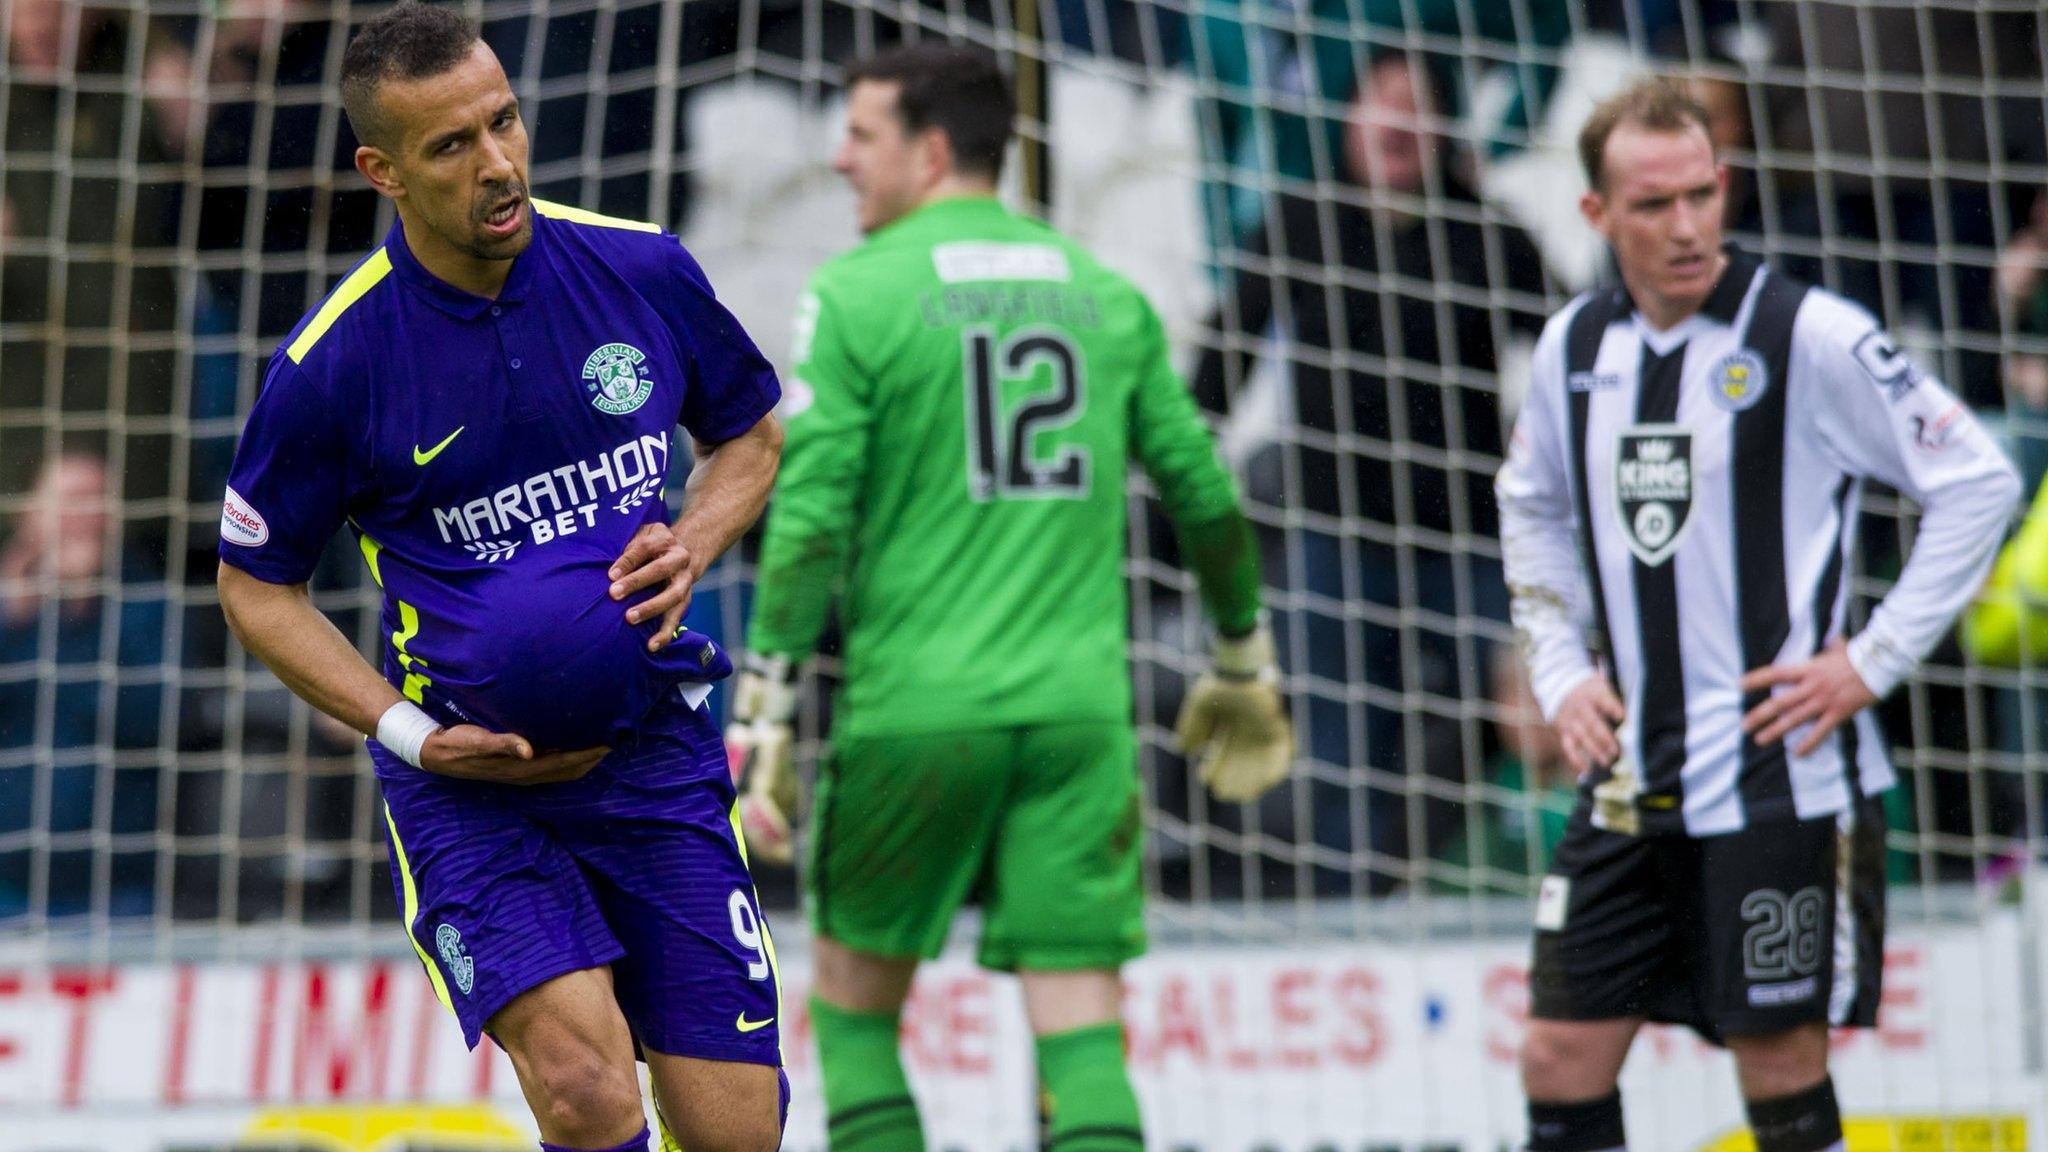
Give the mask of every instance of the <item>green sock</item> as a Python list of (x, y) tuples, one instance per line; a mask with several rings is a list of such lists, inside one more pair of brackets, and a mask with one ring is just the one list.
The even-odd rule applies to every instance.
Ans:
[(813, 997), (810, 1001), (811, 1020), (818, 1039), (827, 1115), (828, 1146), (835, 1152), (921, 1152), (925, 1148), (918, 1108), (910, 1093), (899, 1051), (900, 1014), (870, 1014), (844, 1010)]
[(1124, 1064), (1124, 1038), (1121, 1023), (1109, 1022), (1037, 1038), (1036, 1046), (1042, 1101), (1048, 1119), (1046, 1152), (1142, 1152), (1143, 1138), (1137, 1102)]

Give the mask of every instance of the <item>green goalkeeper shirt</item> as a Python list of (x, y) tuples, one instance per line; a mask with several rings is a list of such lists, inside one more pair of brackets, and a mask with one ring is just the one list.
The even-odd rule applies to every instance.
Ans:
[(750, 644), (756, 652), (802, 659), (814, 650), (836, 594), (844, 636), (844, 680), (834, 726), (847, 736), (938, 731), (1072, 720), (1130, 719), (1125, 572), (1127, 465), (1135, 460), (1151, 478), (1197, 569), (1211, 614), (1227, 634), (1249, 630), (1258, 616), (1257, 563), (1232, 485), (1185, 385), (1171, 368), (1161, 322), (1137, 289), (1048, 227), (1010, 212), (992, 198), (945, 199), (917, 209), (816, 271), (798, 309), (792, 376), (784, 390), (787, 439), (761, 555)]

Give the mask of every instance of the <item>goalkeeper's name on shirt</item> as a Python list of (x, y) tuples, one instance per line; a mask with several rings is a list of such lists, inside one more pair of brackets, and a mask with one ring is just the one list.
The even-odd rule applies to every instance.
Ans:
[(1088, 290), (1053, 285), (1012, 283), (987, 285), (953, 285), (919, 295), (919, 311), (927, 326), (936, 328), (978, 323), (1014, 324), (1043, 323), (1093, 329), (1102, 323), (1097, 297)]

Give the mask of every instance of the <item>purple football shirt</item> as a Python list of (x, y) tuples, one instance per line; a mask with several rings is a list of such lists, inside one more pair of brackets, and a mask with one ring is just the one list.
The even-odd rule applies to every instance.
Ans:
[(435, 278), (411, 255), (399, 226), (293, 332), (273, 358), (238, 447), (226, 495), (220, 552), (223, 561), (272, 584), (305, 582), (326, 543), (344, 522), (354, 529), (382, 593), (383, 674), (440, 720), (522, 733), (544, 750), (616, 742), (676, 685), (728, 676), (731, 662), (707, 638), (687, 632), (657, 655), (644, 647), (658, 621), (628, 625), (625, 603), (610, 600), (608, 570), (640, 526), (666, 516), (661, 492), (678, 444), (673, 428), (714, 445), (746, 432), (775, 406), (780, 392), (771, 367), (674, 236), (650, 226), (535, 201), (532, 239), (496, 300), (469, 295)]

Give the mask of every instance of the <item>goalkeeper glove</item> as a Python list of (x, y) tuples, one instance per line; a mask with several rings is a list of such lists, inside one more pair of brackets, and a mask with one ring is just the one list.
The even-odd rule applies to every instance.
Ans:
[(1180, 750), (1187, 756), (1200, 756), (1200, 778), (1218, 800), (1229, 802), (1252, 801), (1279, 782), (1289, 770), (1295, 747), (1290, 717), (1279, 687), (1279, 677), (1270, 630), (1262, 623), (1251, 634), (1235, 639), (1218, 636), (1212, 644), (1211, 669), (1200, 677), (1185, 700), (1176, 726)]
[(747, 847), (759, 857), (778, 864), (789, 864), (795, 857), (791, 823), (798, 805), (798, 786), (793, 761), (793, 719), (796, 702), (796, 668), (787, 656), (765, 656), (750, 652), (745, 657), (733, 692), (732, 719), (725, 737), (737, 782), (742, 784), (740, 816)]

